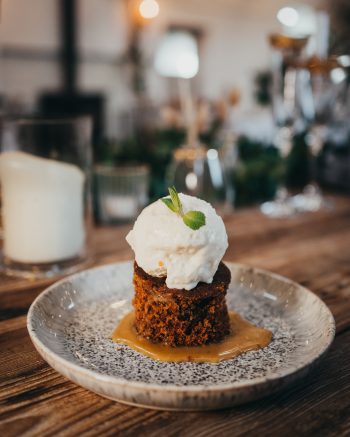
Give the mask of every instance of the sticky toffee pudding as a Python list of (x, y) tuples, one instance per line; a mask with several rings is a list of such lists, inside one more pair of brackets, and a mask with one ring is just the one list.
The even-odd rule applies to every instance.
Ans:
[(227, 248), (227, 234), (222, 220), (208, 203), (196, 198), (177, 193), (175, 188), (170, 188), (170, 198), (159, 200), (142, 211), (127, 239), (135, 253), (133, 281), (135, 294), (133, 300), (134, 311), (126, 315), (119, 323), (112, 335), (112, 339), (117, 343), (124, 344), (145, 355), (161, 361), (172, 361), (217, 362), (229, 359), (247, 351), (266, 347), (270, 342), (273, 335), (269, 331), (255, 326), (227, 308), (226, 295), (231, 279), (230, 270), (221, 260)]

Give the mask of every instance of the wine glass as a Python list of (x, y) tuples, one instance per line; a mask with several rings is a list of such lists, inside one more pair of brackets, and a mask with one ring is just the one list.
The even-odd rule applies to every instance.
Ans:
[(306, 137), (306, 141), (309, 148), (311, 182), (304, 188), (303, 192), (293, 197), (293, 204), (298, 211), (316, 211), (322, 208), (325, 204), (324, 198), (321, 190), (317, 182), (317, 170), (316, 161), (326, 142), (330, 135), (334, 125), (346, 119), (347, 114), (346, 72), (336, 58), (322, 58), (312, 57), (303, 64), (301, 75), (304, 77), (304, 81), (300, 81), (301, 86), (298, 90), (298, 99), (302, 115), (308, 128), (308, 134)]
[(179, 192), (198, 197), (211, 203), (220, 215), (225, 215), (232, 211), (231, 195), (232, 191), (230, 187), (230, 182), (226, 176), (217, 150), (213, 148), (208, 148), (202, 145), (190, 146), (186, 145), (175, 150), (172, 161), (168, 169), (167, 176), (167, 182), (169, 186), (175, 186)]
[[(280, 152), (282, 158), (286, 160), (292, 148), (294, 131), (299, 117), (299, 110), (296, 92), (297, 91), (299, 76), (299, 65), (303, 50), (308, 40), (307, 36), (300, 38), (279, 34), (271, 34), (269, 40), (272, 50), (272, 71), (273, 75), (272, 88), (272, 107), (276, 128), (276, 132), (274, 144)], [(295, 213), (295, 209), (291, 201), (291, 197), (285, 185), (284, 183), (277, 189), (275, 199), (272, 201), (264, 202), (261, 206), (261, 211), (266, 215), (277, 218), (289, 217)]]

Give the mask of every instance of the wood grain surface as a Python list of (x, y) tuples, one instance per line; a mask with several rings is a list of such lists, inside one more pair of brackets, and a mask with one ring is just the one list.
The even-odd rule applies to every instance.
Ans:
[[(337, 333), (335, 341), (324, 361), (309, 377), (287, 391), (254, 403), (221, 411), (198, 413), (163, 412), (125, 406), (102, 398), (70, 382), (50, 368), (35, 351), (26, 329), (26, 314), (32, 301), (46, 286), (48, 282), (28, 281), (0, 276), (0, 436), (151, 436), (264, 436), (350, 436), (350, 198), (332, 198), (333, 209), (282, 220), (265, 218), (255, 209), (237, 211), (225, 220), (231, 245), (224, 259), (264, 268), (286, 276), (308, 287), (320, 296), (332, 310), (337, 323)], [(94, 231), (92, 244), (94, 265), (129, 259), (133, 256), (124, 239), (129, 226), (112, 228), (99, 228)]]

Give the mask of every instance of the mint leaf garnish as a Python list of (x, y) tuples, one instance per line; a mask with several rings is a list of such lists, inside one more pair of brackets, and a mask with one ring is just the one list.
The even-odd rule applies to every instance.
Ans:
[(177, 213), (177, 211), (174, 205), (173, 204), (172, 200), (169, 198), (163, 198), (161, 199), (164, 204), (170, 209), (174, 212)]
[(184, 223), (189, 227), (194, 230), (198, 230), (198, 229), (206, 224), (206, 219), (205, 214), (199, 211), (190, 211), (185, 214), (184, 213), (183, 219)]
[(175, 187), (168, 187), (170, 197), (162, 198), (162, 202), (173, 212), (182, 217), (184, 223), (193, 230), (197, 230), (206, 224), (206, 218), (203, 212), (197, 211), (190, 211), (184, 214), (181, 202), (178, 194)]
[(176, 212), (182, 215), (182, 213), (183, 215), (181, 202), (175, 187), (173, 186), (174, 187), (169, 187), (168, 190), (173, 204), (176, 210)]

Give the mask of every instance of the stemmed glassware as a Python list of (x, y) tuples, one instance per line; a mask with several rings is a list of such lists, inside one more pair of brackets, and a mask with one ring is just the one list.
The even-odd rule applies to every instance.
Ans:
[[(272, 49), (272, 70), (273, 76), (272, 103), (273, 115), (276, 127), (275, 145), (279, 150), (282, 158), (285, 160), (288, 156), (292, 148), (293, 138), (297, 122), (299, 121), (299, 110), (296, 90), (297, 91), (299, 77), (299, 65), (301, 61), (303, 50), (308, 40), (307, 36), (298, 38), (280, 34), (271, 34), (269, 41)], [(261, 211), (265, 214), (272, 217), (289, 217), (295, 213), (295, 209), (291, 201), (291, 197), (284, 183), (277, 190), (274, 201), (264, 202), (261, 206)]]
[(301, 66), (300, 75), (299, 88), (297, 89), (298, 99), (302, 117), (307, 127), (308, 133), (306, 140), (309, 147), (310, 167), (310, 183), (304, 188), (303, 192), (293, 197), (293, 203), (297, 211), (317, 211), (325, 205), (325, 201), (320, 188), (317, 182), (317, 177), (316, 160), (320, 153), (326, 141), (332, 133), (334, 126), (340, 123), (346, 118), (347, 112), (346, 72), (336, 58), (324, 58), (312, 57)]
[(168, 169), (167, 176), (167, 184), (171, 186), (175, 185), (178, 191), (187, 194), (201, 198), (211, 203), (222, 216), (228, 213), (232, 210), (233, 197), (230, 186), (231, 182), (228, 177), (222, 164), (218, 150), (206, 146), (200, 143), (198, 131), (198, 111), (190, 90), (190, 85), (188, 81), (183, 80), (179, 82), (182, 105), (182, 111), (184, 115), (186, 132), (186, 143), (182, 146), (174, 151), (172, 161)]
[(204, 199), (211, 203), (217, 210), (219, 214), (224, 215), (231, 211), (232, 207), (230, 196), (231, 191), (228, 188), (229, 181), (227, 179), (217, 150), (212, 148), (207, 148), (202, 145), (198, 144), (196, 145), (185, 145), (174, 151), (172, 162), (169, 167), (167, 180), (169, 186), (175, 185), (178, 191)]

